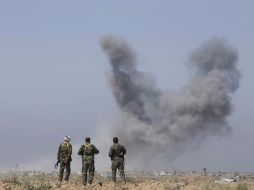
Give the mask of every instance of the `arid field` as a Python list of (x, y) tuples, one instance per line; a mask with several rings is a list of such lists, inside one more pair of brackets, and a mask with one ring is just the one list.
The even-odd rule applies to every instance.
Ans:
[(62, 183), (61, 187), (58, 187), (57, 176), (56, 174), (52, 175), (48, 174), (24, 175), (17, 174), (13, 173), (9, 173), (1, 176), (0, 189), (3, 190), (47, 190), (51, 189), (74, 190), (88, 189), (101, 190), (107, 190), (111, 189), (118, 190), (176, 190), (180, 189), (185, 190), (213, 190), (211, 189), (220, 190), (254, 190), (254, 176), (250, 175), (242, 176), (240, 178), (237, 182), (228, 182), (220, 180), (225, 176), (220, 176), (210, 175), (206, 176), (198, 175), (175, 175), (154, 177), (150, 176), (127, 177), (127, 182), (126, 184), (119, 182), (115, 184), (109, 181), (111, 180), (96, 174), (93, 184), (85, 187), (85, 189), (82, 185), (81, 176), (77, 174), (73, 175), (68, 183), (64, 182)]

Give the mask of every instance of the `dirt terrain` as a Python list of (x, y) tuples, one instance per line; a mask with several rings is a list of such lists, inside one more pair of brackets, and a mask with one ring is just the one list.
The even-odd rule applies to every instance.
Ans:
[(81, 182), (81, 176), (77, 175), (73, 175), (68, 183), (64, 181), (59, 188), (56, 175), (49, 175), (47, 174), (30, 176), (15, 175), (11, 174), (2, 176), (1, 175), (0, 190), (47, 190), (51, 189), (62, 190), (79, 190), (83, 189), (92, 190), (134, 190), (179, 190), (177, 189), (186, 190), (250, 190), (254, 190), (254, 180), (252, 176), (247, 176), (237, 182), (226, 182), (220, 181), (220, 177), (210, 176), (185, 176), (177, 175), (158, 177), (147, 177), (143, 176), (135, 177), (127, 177), (127, 183), (117, 182), (116, 184), (112, 183), (109, 179), (101, 177), (97, 175), (94, 180), (94, 183), (85, 187), (84, 188)]

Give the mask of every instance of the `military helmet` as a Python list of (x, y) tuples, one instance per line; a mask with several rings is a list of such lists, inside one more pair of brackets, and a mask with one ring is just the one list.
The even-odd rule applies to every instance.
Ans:
[(65, 136), (64, 139), (66, 141), (70, 141), (71, 139), (71, 137), (69, 136)]

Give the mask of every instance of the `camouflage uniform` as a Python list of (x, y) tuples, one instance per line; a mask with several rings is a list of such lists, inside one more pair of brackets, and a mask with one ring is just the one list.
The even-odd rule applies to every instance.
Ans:
[(117, 143), (114, 143), (111, 147), (109, 153), (109, 157), (111, 157), (112, 163), (111, 167), (112, 171), (112, 179), (115, 183), (116, 181), (116, 172), (118, 168), (119, 170), (121, 179), (125, 182), (126, 182), (124, 171), (124, 155), (126, 154), (126, 150), (124, 146)]
[(60, 144), (58, 151), (58, 155), (57, 157), (58, 163), (60, 163), (59, 180), (61, 182), (63, 178), (64, 171), (66, 168), (65, 178), (64, 178), (67, 182), (69, 179), (69, 178), (71, 171), (70, 163), (72, 160), (71, 156), (72, 154), (72, 145), (68, 142), (62, 142), (64, 143)]
[[(99, 151), (93, 144), (87, 143), (83, 145), (82, 145), (77, 154), (82, 156), (82, 171), (83, 181), (83, 185), (86, 185), (87, 183), (91, 184), (93, 180), (95, 168), (94, 163), (94, 154), (98, 154), (99, 152)], [(87, 173), (89, 174), (88, 179), (87, 178)]]

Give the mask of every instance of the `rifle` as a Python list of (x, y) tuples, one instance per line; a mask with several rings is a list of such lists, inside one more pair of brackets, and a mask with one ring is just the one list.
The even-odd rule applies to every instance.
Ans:
[(54, 166), (56, 170), (60, 162), (59, 159), (55, 164)]

